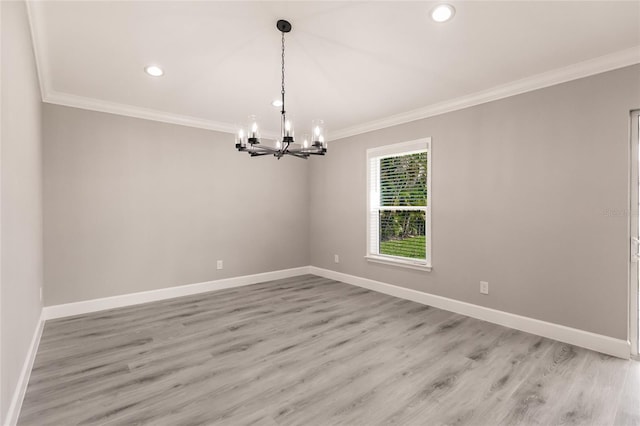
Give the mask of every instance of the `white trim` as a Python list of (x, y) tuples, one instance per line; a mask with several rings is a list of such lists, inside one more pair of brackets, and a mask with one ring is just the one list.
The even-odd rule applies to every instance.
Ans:
[(427, 137), (418, 139), (376, 147), (366, 149), (367, 157), (389, 157), (399, 155), (405, 155), (422, 152), (430, 149), (431, 138)]
[(119, 115), (191, 127), (217, 131), (228, 133), (235, 133), (237, 129), (233, 125), (225, 123), (175, 114), (162, 111), (106, 101), (47, 90), (43, 96), (43, 101), (48, 103)]
[(15, 390), (12, 396), (9, 408), (3, 425), (16, 425), (25, 395), (46, 320), (93, 312), (178, 297), (212, 291), (243, 286), (273, 280), (297, 276), (309, 273), (309, 266), (295, 268), (229, 278), (200, 283), (110, 297), (47, 307), (43, 308), (20, 374)]
[(625, 359), (630, 359), (630, 345), (629, 341), (614, 338), (514, 314), (448, 298), (418, 291), (386, 283), (312, 266), (309, 269), (309, 273), (401, 298), (453, 312), (507, 327), (578, 346)]
[(18, 419), (46, 320), (115, 308), (200, 293), (248, 285), (266, 281), (292, 277), (305, 274), (311, 274), (365, 288), (385, 294), (409, 300), (497, 324), (593, 350), (625, 359), (630, 358), (630, 342), (543, 321), (517, 315), (385, 283), (312, 266), (305, 266), (296, 268), (249, 275), (169, 288), (47, 307), (43, 308), (18, 380), (4, 424), (15, 425)]
[[(432, 140), (430, 136), (420, 139), (366, 149), (366, 177), (367, 181), (366, 194), (366, 245), (365, 258), (369, 261), (425, 271), (431, 271), (432, 265), (432, 237), (431, 216), (432, 194)], [(378, 250), (379, 242), (378, 232), (371, 232), (378, 227), (378, 220), (377, 215), (372, 213), (383, 209), (379, 204), (380, 178), (379, 159), (389, 157), (413, 154), (420, 152), (427, 152), (427, 205), (422, 207), (384, 207), (384, 210), (403, 210), (407, 211), (418, 210), (425, 212), (425, 243), (426, 259), (422, 260), (380, 255)]]
[(50, 90), (51, 85), (48, 76), (49, 66), (47, 60), (48, 56), (44, 52), (46, 44), (40, 36), (38, 20), (36, 13), (31, 0), (27, 0), (25, 3), (30, 28), (32, 45), (36, 67), (36, 71), (40, 85), (41, 98), (44, 101)]
[(574, 64), (514, 81), (488, 89), (402, 113), (337, 130), (331, 132), (331, 140), (336, 140), (401, 124), (439, 115), (497, 100), (532, 91), (597, 74), (640, 63), (640, 45), (628, 49)]
[(295, 268), (235, 277), (199, 283), (184, 285), (102, 298), (44, 307), (43, 314), (46, 320), (94, 312), (179, 297), (224, 289), (249, 285), (272, 280), (292, 277), (309, 273), (309, 266)]
[[(238, 128), (233, 124), (221, 122), (189, 116), (185, 116), (163, 111), (107, 101), (52, 91), (43, 92), (43, 102), (94, 111), (119, 115), (136, 118), (203, 129), (235, 134)], [(270, 132), (262, 130), (262, 137), (266, 139), (274, 139), (278, 136), (273, 132)]]
[[(488, 89), (417, 109), (333, 131), (327, 140), (331, 141), (446, 113), (550, 86), (631, 65), (640, 63), (640, 47), (636, 46), (631, 48), (528, 77)], [(36, 59), (36, 64), (44, 102), (145, 119), (229, 133), (233, 133), (237, 130), (233, 124), (221, 122), (105, 101), (100, 99), (84, 97), (54, 91), (50, 83), (50, 67), (47, 61), (48, 56), (46, 41), (39, 30), (41, 24), (30, 0), (26, 2), (31, 29), (33, 47)], [(265, 138), (278, 137), (271, 133), (263, 133)]]
[(370, 262), (383, 264), (418, 270), (430, 272), (432, 269), (432, 267), (423, 262), (417, 261), (413, 261), (403, 258), (396, 257), (390, 256), (366, 255), (365, 258)]
[[(2, 329), (1, 325), (2, 319), (2, 240), (2, 225), (1, 227), (2, 219), (2, 185), (1, 172), (0, 175), (0, 387), (3, 383), (2, 358)], [(0, 168), (2, 163), (2, 133), (3, 135), (2, 126), (3, 117), (2, 110), (2, 104), (1, 100), (4, 99), (2, 95), (3, 91), (2, 84), (2, 68), (0, 65)], [(0, 51), (2, 44), (2, 6), (0, 3)], [(3, 402), (1, 396), (1, 388), (0, 391), (0, 421), (1, 423), (4, 411)], [(0, 53), (0, 60), (1, 58), (1, 51)]]
[(426, 223), (426, 253), (427, 251), (426, 260), (426, 264), (431, 271), (433, 259), (432, 253), (433, 255), (432, 240), (433, 242), (432, 211), (433, 198), (432, 172), (433, 144), (430, 136), (428, 139), (427, 164), (427, 190)]
[(638, 259), (637, 254), (639, 249), (638, 244), (633, 243), (634, 239), (639, 237), (639, 224), (638, 207), (639, 193), (640, 189), (638, 185), (640, 163), (639, 152), (639, 137), (638, 120), (640, 120), (640, 110), (635, 110), (630, 113), (630, 147), (629, 151), (630, 155), (630, 170), (629, 222), (628, 226), (629, 232), (629, 245), (630, 249), (629, 262), (629, 326), (628, 331), (631, 347), (631, 356), (637, 356), (639, 351), (639, 343), (638, 338), (640, 317), (639, 319), (639, 292)]
[(45, 320), (44, 315), (42, 311), (37, 325), (17, 383), (9, 406), (4, 424), (7, 425), (16, 425), (18, 420), (24, 398), (27, 388), (42, 334)]
[[(236, 125), (207, 119), (184, 115), (126, 104), (107, 101), (97, 98), (93, 98), (55, 91), (50, 80), (50, 66), (48, 61), (47, 42), (40, 31), (42, 27), (41, 20), (38, 16), (37, 7), (33, 6), (34, 1), (26, 0), (26, 5), (36, 65), (36, 69), (40, 85), (41, 94), (43, 102), (101, 112), (185, 126), (235, 134), (237, 130)], [(269, 139), (277, 137), (276, 133), (263, 131), (263, 137)]]

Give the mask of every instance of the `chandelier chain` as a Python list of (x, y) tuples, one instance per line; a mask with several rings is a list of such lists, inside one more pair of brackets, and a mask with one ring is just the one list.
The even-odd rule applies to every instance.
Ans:
[(284, 110), (284, 106), (285, 84), (285, 34), (286, 33), (282, 32), (282, 48), (281, 61), (282, 81), (281, 90), (283, 105), (283, 112)]

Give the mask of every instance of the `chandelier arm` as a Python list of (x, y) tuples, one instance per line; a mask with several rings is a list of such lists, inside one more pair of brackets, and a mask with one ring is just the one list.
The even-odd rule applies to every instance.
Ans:
[(308, 149), (300, 148), (291, 148), (287, 151), (289, 152), (296, 153), (304, 153), (309, 152)]
[(278, 152), (278, 150), (277, 149), (265, 146), (262, 146), (258, 147), (254, 147), (254, 150), (249, 152), (263, 153), (270, 154)]
[(292, 149), (292, 150), (283, 151), (282, 154), (282, 156), (287, 155), (289, 155), (300, 158), (304, 158), (308, 156), (308, 155), (296, 149)]
[(310, 152), (308, 153), (317, 152), (323, 152), (323, 149), (315, 146), (310, 146), (312, 147), (303, 148), (305, 147), (295, 148), (291, 148), (290, 151), (295, 152)]
[(298, 158), (307, 159), (308, 159), (308, 155), (306, 155), (298, 153), (288, 153), (288, 154)]

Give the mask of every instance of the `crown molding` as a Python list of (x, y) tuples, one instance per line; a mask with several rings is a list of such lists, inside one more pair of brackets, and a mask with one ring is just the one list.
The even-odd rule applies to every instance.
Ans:
[(44, 92), (43, 98), (43, 102), (59, 105), (125, 116), (179, 125), (216, 131), (228, 133), (236, 133), (236, 127), (232, 124), (176, 114), (168, 112), (151, 109), (85, 97), (52, 91)]
[(48, 55), (45, 54), (46, 46), (46, 41), (41, 36), (39, 29), (40, 24), (35, 10), (32, 5), (34, 1), (25, 1), (26, 10), (30, 28), (32, 45), (36, 66), (36, 71), (39, 82), (42, 101), (45, 101), (46, 95), (50, 91), (51, 85), (48, 77), (50, 74), (48, 71), (50, 68), (47, 61)]
[(489, 89), (413, 110), (331, 132), (331, 140), (336, 140), (365, 133), (451, 112), (547, 87), (624, 67), (640, 63), (640, 45), (631, 48), (536, 75), (494, 87)]
[[(235, 134), (237, 130), (236, 125), (229, 123), (221, 122), (146, 108), (125, 104), (106, 101), (100, 99), (85, 97), (52, 91), (43, 93), (43, 102), (53, 104), (118, 115), (190, 127), (216, 131), (226, 133)], [(262, 130), (262, 136), (266, 139), (276, 139), (277, 135), (273, 132)]]
[[(112, 114), (190, 127), (216, 131), (226, 133), (235, 134), (237, 130), (236, 125), (229, 123), (221, 122), (163, 111), (107, 101), (99, 99), (51, 91), (47, 91), (43, 93), (43, 102), (53, 104)], [(262, 130), (262, 136), (266, 139), (274, 139), (278, 136), (273, 132)]]
[[(485, 90), (413, 110), (330, 132), (328, 140), (332, 141), (462, 109), (524, 93), (634, 64), (640, 63), (640, 45), (631, 48), (501, 85)], [(54, 91), (50, 79), (50, 67), (48, 62), (47, 43), (40, 30), (42, 24), (32, 0), (28, 0), (26, 3), (37, 70), (43, 102), (150, 120), (234, 134), (237, 130), (235, 124), (216, 121), (103, 100)], [(276, 132), (263, 132), (264, 138), (273, 139), (277, 137)]]
[[(52, 91), (43, 93), (43, 102), (58, 105), (124, 116), (172, 124), (221, 132), (226, 133), (235, 134), (238, 130), (235, 124), (221, 122), (146, 108), (125, 104), (106, 101), (100, 99), (85, 97)], [(262, 136), (266, 139), (276, 139), (277, 135), (273, 132), (262, 130)]]
[[(237, 129), (235, 124), (216, 121), (131, 105), (107, 101), (97, 98), (86, 97), (62, 92), (55, 91), (50, 80), (50, 65), (48, 61), (47, 44), (46, 39), (40, 30), (42, 23), (34, 6), (36, 2), (32, 0), (26, 0), (26, 6), (33, 47), (42, 100), (43, 102), (53, 104), (113, 114), (161, 122), (203, 129), (235, 134)], [(267, 139), (273, 139), (277, 137), (275, 132), (262, 131), (263, 137)]]

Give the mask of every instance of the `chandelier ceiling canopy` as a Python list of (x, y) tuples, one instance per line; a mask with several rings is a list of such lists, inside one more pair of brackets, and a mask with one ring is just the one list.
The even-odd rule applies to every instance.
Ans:
[(266, 145), (261, 143), (258, 120), (254, 115), (249, 116), (247, 127), (239, 129), (236, 136), (236, 149), (241, 152), (248, 152), (252, 157), (256, 156), (271, 155), (279, 159), (286, 155), (290, 155), (305, 159), (312, 155), (325, 155), (327, 148), (324, 131), (324, 120), (312, 120), (310, 134), (305, 134), (296, 142), (293, 123), (286, 117), (285, 102), (285, 34), (291, 31), (292, 25), (287, 20), (278, 20), (276, 27), (282, 33), (281, 64), (282, 77), (281, 84), (281, 127), (280, 136), (275, 142), (275, 146)]

